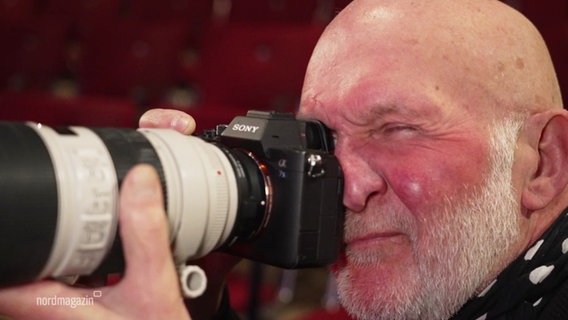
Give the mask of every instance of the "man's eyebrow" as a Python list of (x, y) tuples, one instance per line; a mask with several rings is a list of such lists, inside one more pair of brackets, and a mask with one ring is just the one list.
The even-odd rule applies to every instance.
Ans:
[(388, 115), (397, 114), (401, 113), (401, 109), (400, 106), (392, 104), (393, 105), (376, 105), (371, 107), (369, 111), (369, 116), (370, 116), (374, 119), (378, 118), (382, 118)]
[(388, 105), (376, 105), (370, 108), (369, 113), (369, 117), (372, 119), (381, 119), (391, 115), (400, 115), (406, 118), (414, 118), (434, 113), (432, 109), (426, 108), (412, 108), (404, 106), (397, 104), (390, 104)]

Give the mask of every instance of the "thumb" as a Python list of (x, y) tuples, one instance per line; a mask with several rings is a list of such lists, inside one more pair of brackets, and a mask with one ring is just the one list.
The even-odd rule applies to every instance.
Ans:
[(159, 276), (165, 272), (176, 274), (169, 243), (168, 227), (160, 181), (156, 170), (148, 165), (140, 165), (133, 168), (127, 175), (123, 183), (120, 200), (120, 213), (119, 218), (120, 232), (126, 264), (125, 281), (129, 278), (138, 279), (146, 279), (150, 277)]
[(188, 315), (183, 303), (169, 242), (167, 217), (164, 208), (162, 191), (159, 178), (155, 169), (149, 165), (136, 165), (124, 179), (120, 196), (119, 220), (120, 232), (126, 266), (124, 278), (104, 296), (104, 303), (120, 314), (135, 318), (160, 319), (187, 319)]

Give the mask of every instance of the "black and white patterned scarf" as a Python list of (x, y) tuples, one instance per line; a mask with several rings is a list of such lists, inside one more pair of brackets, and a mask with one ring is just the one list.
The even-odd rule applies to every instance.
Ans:
[(451, 320), (490, 320), (497, 319), (501, 320), (508, 319), (520, 320), (525, 319), (537, 319), (554, 296), (559, 287), (568, 281), (568, 210), (563, 212), (550, 228), (522, 255), (513, 262), (482, 292), (476, 297), (471, 299)]

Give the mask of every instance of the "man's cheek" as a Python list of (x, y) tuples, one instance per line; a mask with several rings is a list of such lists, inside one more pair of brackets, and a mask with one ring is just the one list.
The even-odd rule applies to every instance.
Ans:
[(402, 203), (411, 211), (416, 213), (424, 211), (427, 208), (431, 208), (444, 204), (444, 199), (456, 191), (457, 186), (452, 186), (450, 181), (446, 180), (441, 176), (437, 174), (428, 175), (424, 175), (425, 170), (422, 174), (414, 174), (409, 172), (396, 174), (392, 179), (391, 186), (393, 190)]

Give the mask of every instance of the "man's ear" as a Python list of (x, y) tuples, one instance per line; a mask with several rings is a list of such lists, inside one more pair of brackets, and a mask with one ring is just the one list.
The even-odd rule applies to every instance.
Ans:
[(564, 109), (563, 111), (551, 113), (545, 113), (539, 122), (542, 124), (536, 126), (535, 134), (540, 133), (540, 137), (537, 142), (538, 164), (534, 173), (525, 186), (522, 196), (522, 202), (523, 206), (530, 210), (538, 210), (543, 208), (550, 204), (568, 185), (568, 114)]

